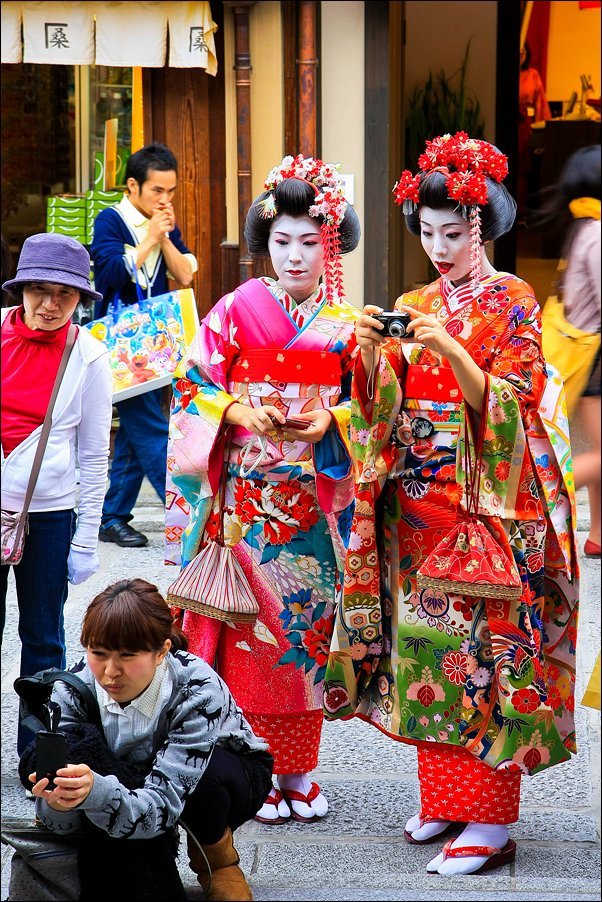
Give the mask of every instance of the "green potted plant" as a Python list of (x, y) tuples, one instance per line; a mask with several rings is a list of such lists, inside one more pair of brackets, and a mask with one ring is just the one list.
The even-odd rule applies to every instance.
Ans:
[(443, 69), (435, 75), (430, 72), (425, 82), (416, 86), (408, 100), (408, 110), (405, 126), (405, 153), (406, 167), (415, 172), (418, 166), (418, 158), (424, 149), (425, 142), (443, 134), (453, 134), (459, 131), (465, 131), (473, 138), (484, 138), (484, 121), (481, 115), (480, 104), (473, 92), (466, 87), (466, 77), (471, 39), (469, 39), (461, 66), (448, 77)]

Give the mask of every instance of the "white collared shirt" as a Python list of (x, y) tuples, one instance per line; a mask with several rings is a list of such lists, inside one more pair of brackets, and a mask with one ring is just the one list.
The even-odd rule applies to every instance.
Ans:
[(161, 711), (172, 692), (173, 682), (168, 670), (166, 657), (156, 669), (154, 678), (147, 689), (123, 708), (96, 681), (95, 686), (100, 709), (102, 726), (109, 746), (118, 757), (127, 757), (131, 762), (148, 760), (152, 754), (154, 733)]
[[(148, 236), (150, 220), (133, 205), (125, 193), (116, 206), (123, 219), (136, 236), (137, 244), (142, 243)], [(160, 247), (157, 243), (152, 249), (145, 260), (144, 266), (138, 269), (138, 281), (143, 289), (148, 288), (145, 270), (150, 274), (151, 282), (160, 258), (161, 252)], [(126, 262), (129, 271), (133, 274), (136, 269), (137, 253), (136, 246), (126, 244), (124, 245)], [(198, 264), (196, 258), (192, 253), (182, 255), (190, 262), (193, 274), (198, 270)], [(168, 269), (168, 276), (173, 279), (173, 275)]]

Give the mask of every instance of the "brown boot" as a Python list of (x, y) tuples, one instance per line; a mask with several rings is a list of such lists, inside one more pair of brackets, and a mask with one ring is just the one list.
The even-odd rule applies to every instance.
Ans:
[[(231, 829), (227, 827), (221, 839), (215, 844), (201, 846), (211, 867), (211, 885), (206, 898), (207, 902), (250, 902), (253, 898), (251, 890), (242, 871), (238, 865), (240, 860), (237, 852), (233, 845), (233, 837)], [(189, 837), (188, 842), (188, 852), (190, 860), (190, 867), (197, 876), (199, 883), (205, 888), (209, 882), (207, 864), (199, 849)]]

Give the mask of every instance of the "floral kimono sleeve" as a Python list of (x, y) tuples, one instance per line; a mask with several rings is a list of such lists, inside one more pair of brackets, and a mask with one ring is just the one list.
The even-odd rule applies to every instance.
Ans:
[(372, 380), (366, 377), (361, 354), (357, 355), (353, 376), (350, 418), (350, 442), (357, 484), (377, 482), (381, 489), (391, 467), (395, 451), (389, 442), (393, 425), (401, 407), (402, 399), (400, 380), (404, 364), (398, 341), (392, 339), (383, 345), (378, 365), (375, 369)]
[[(376, 503), (391, 465), (393, 448), (389, 441), (393, 424), (401, 405), (400, 373), (403, 365), (398, 343), (393, 341), (384, 344), (373, 379), (373, 392), (369, 387), (360, 354), (355, 364), (352, 387), (350, 437), (356, 487), (355, 494), (356, 500), (344, 570), (344, 594), (336, 611), (324, 686), (324, 712), (326, 719), (350, 716), (355, 711), (359, 699), (372, 678), (372, 665), (381, 654), (380, 641), (367, 647), (365, 659), (357, 673), (348, 651), (350, 626), (359, 620), (369, 624), (375, 635), (379, 634), (382, 617), (378, 543), (376, 537)], [(365, 558), (372, 560), (370, 579), (366, 579)], [(362, 554), (354, 554), (361, 548)]]
[[(343, 446), (348, 459), (351, 459), (351, 448), (349, 434), (351, 402), (351, 390), (354, 366), (359, 350), (354, 333), (352, 333), (346, 344), (342, 341), (340, 350), (341, 364), (341, 393), (337, 404), (329, 408), (331, 416), (334, 420), (339, 440)], [(337, 347), (332, 349), (339, 352)]]
[[(546, 370), (541, 348), (541, 331), (538, 306), (533, 299), (532, 306), (516, 306), (511, 312), (505, 335), (498, 344), (499, 350), (490, 369), (489, 392), (486, 407), (487, 422), (484, 427), (484, 442), (480, 460), (481, 476), (478, 511), (482, 514), (507, 519), (538, 519), (542, 514), (542, 506), (528, 442), (527, 431), (537, 412), (546, 384)], [(465, 480), (464, 454), (466, 431), (465, 419), (460, 430), (456, 467), (457, 483), (464, 488)]]
[(224, 457), (224, 414), (235, 400), (226, 390), (228, 369), (239, 350), (235, 340), (236, 328), (230, 318), (228, 300), (232, 294), (218, 302), (203, 322), (174, 374), (169, 437), (173, 461), (171, 479), (191, 508), (190, 522), (182, 538), (182, 560), (185, 564), (196, 551), (220, 480)]
[(353, 333), (345, 346), (341, 341), (341, 389), (337, 403), (327, 408), (334, 422), (334, 428), (327, 431), (319, 442), (311, 447), (314, 464), (317, 495), (322, 510), (328, 518), (332, 513), (338, 513), (351, 505), (354, 498), (354, 481), (350, 435), (351, 390), (353, 366), (358, 349)]

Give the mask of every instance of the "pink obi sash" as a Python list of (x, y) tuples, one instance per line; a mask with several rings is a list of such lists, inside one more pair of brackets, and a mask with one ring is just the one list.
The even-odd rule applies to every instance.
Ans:
[(305, 383), (340, 386), (341, 378), (341, 358), (337, 353), (326, 351), (267, 349), (249, 349), (249, 350), (240, 354), (230, 368), (228, 375), (229, 381), (240, 383), (260, 382), (275, 383)]
[(463, 396), (451, 367), (414, 364), (407, 366), (405, 386), (405, 399), (412, 399), (429, 400), (443, 402), (462, 402)]

